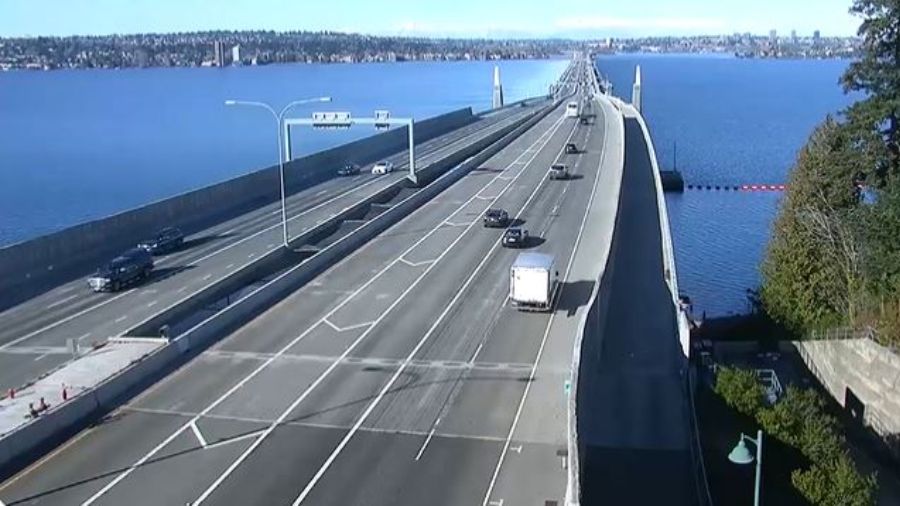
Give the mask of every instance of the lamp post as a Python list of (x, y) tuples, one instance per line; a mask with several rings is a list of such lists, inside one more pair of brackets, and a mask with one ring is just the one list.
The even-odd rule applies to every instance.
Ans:
[(285, 248), (289, 248), (289, 240), (287, 223), (286, 202), (286, 189), (285, 172), (284, 168), (285, 162), (283, 154), (285, 150), (283, 146), (284, 142), (282, 131), (282, 126), (285, 116), (289, 110), (296, 106), (312, 103), (331, 102), (331, 97), (318, 97), (308, 99), (293, 101), (277, 112), (273, 107), (266, 103), (257, 101), (229, 100), (224, 101), (226, 106), (246, 106), (263, 108), (272, 114), (276, 121), (278, 146), (278, 153), (280, 180), (281, 208), (283, 236), (283, 244)]
[(754, 506), (759, 506), (760, 502), (761, 484), (762, 456), (762, 430), (758, 430), (756, 439), (742, 433), (738, 442), (734, 449), (729, 453), (728, 458), (731, 462), (740, 465), (745, 465), (753, 462), (754, 458), (747, 447), (746, 442), (752, 442), (756, 447), (756, 464), (755, 483)]

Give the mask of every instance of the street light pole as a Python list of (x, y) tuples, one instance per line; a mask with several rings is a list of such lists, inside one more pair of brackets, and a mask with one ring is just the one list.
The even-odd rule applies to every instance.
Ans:
[(761, 488), (762, 456), (762, 445), (763, 443), (762, 430), (758, 430), (756, 439), (742, 433), (738, 442), (734, 449), (730, 452), (728, 459), (735, 464), (744, 465), (753, 462), (754, 458), (747, 448), (745, 442), (752, 442), (756, 447), (756, 468), (755, 481), (754, 506), (759, 506), (760, 502)]
[(285, 139), (282, 130), (285, 116), (289, 110), (296, 106), (312, 103), (328, 102), (332, 101), (330, 97), (319, 97), (315, 98), (293, 101), (288, 104), (278, 112), (267, 103), (255, 101), (226, 100), (224, 105), (231, 106), (247, 106), (263, 108), (273, 115), (276, 122), (278, 150), (280, 188), (282, 225), (283, 237), (283, 246), (289, 249), (289, 238), (287, 222), (286, 203), (286, 190), (285, 163), (291, 160), (286, 160), (284, 155), (285, 149), (284, 145)]

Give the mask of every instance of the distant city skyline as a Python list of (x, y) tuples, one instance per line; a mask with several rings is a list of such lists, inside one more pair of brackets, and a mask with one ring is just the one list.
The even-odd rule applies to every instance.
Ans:
[(676, 3), (665, 0), (643, 0), (639, 2), (608, 2), (593, 0), (566, 0), (552, 4), (536, 0), (498, 0), (491, 2), (472, 0), (425, 2), (414, 0), (387, 0), (380, 2), (361, 0), (335, 0), (310, 3), (287, 0), (234, 0), (226, 3), (208, 0), (1, 0), (0, 5), (0, 37), (90, 35), (187, 32), (213, 30), (323, 30), (380, 35), (444, 37), (535, 38), (592, 38), (745, 33), (766, 34), (775, 29), (780, 34), (788, 34), (795, 30), (799, 36), (810, 36), (818, 29), (824, 37), (854, 35), (860, 21), (848, 13), (850, 0), (758, 0), (754, 2), (731, 0), (684, 0)]

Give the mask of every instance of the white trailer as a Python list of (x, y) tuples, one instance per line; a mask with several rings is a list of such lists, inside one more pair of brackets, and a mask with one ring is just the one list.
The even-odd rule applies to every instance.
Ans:
[(511, 268), (509, 296), (512, 305), (520, 310), (543, 311), (548, 311), (552, 309), (559, 282), (559, 274), (556, 268), (554, 255), (531, 252), (524, 252), (519, 254)]

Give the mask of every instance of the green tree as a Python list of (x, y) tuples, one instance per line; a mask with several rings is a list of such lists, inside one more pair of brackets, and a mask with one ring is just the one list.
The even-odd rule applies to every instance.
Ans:
[(847, 453), (842, 453), (833, 459), (828, 461), (814, 463), (809, 469), (792, 471), (791, 479), (794, 486), (811, 504), (818, 506), (872, 506), (876, 504), (876, 480), (874, 475), (863, 476), (857, 470)]
[(858, 150), (858, 135), (848, 126), (829, 117), (812, 135), (800, 154), (790, 178), (789, 189), (775, 223), (772, 237), (762, 269), (763, 283), (761, 297), (765, 308), (771, 317), (795, 332), (804, 333), (814, 328), (841, 324), (852, 317), (855, 300), (861, 288), (862, 256), (857, 218), (858, 190), (854, 183), (860, 168), (870, 159), (865, 151)]
[(879, 165), (879, 176), (884, 177), (887, 170), (896, 175), (900, 166), (900, 0), (854, 0), (851, 12), (863, 18), (858, 34), (863, 40), (863, 57), (850, 65), (842, 80), (845, 91), (859, 91), (865, 93), (867, 97), (849, 108), (848, 113), (852, 123), (867, 132), (876, 132), (880, 135), (888, 156), (885, 164)]

